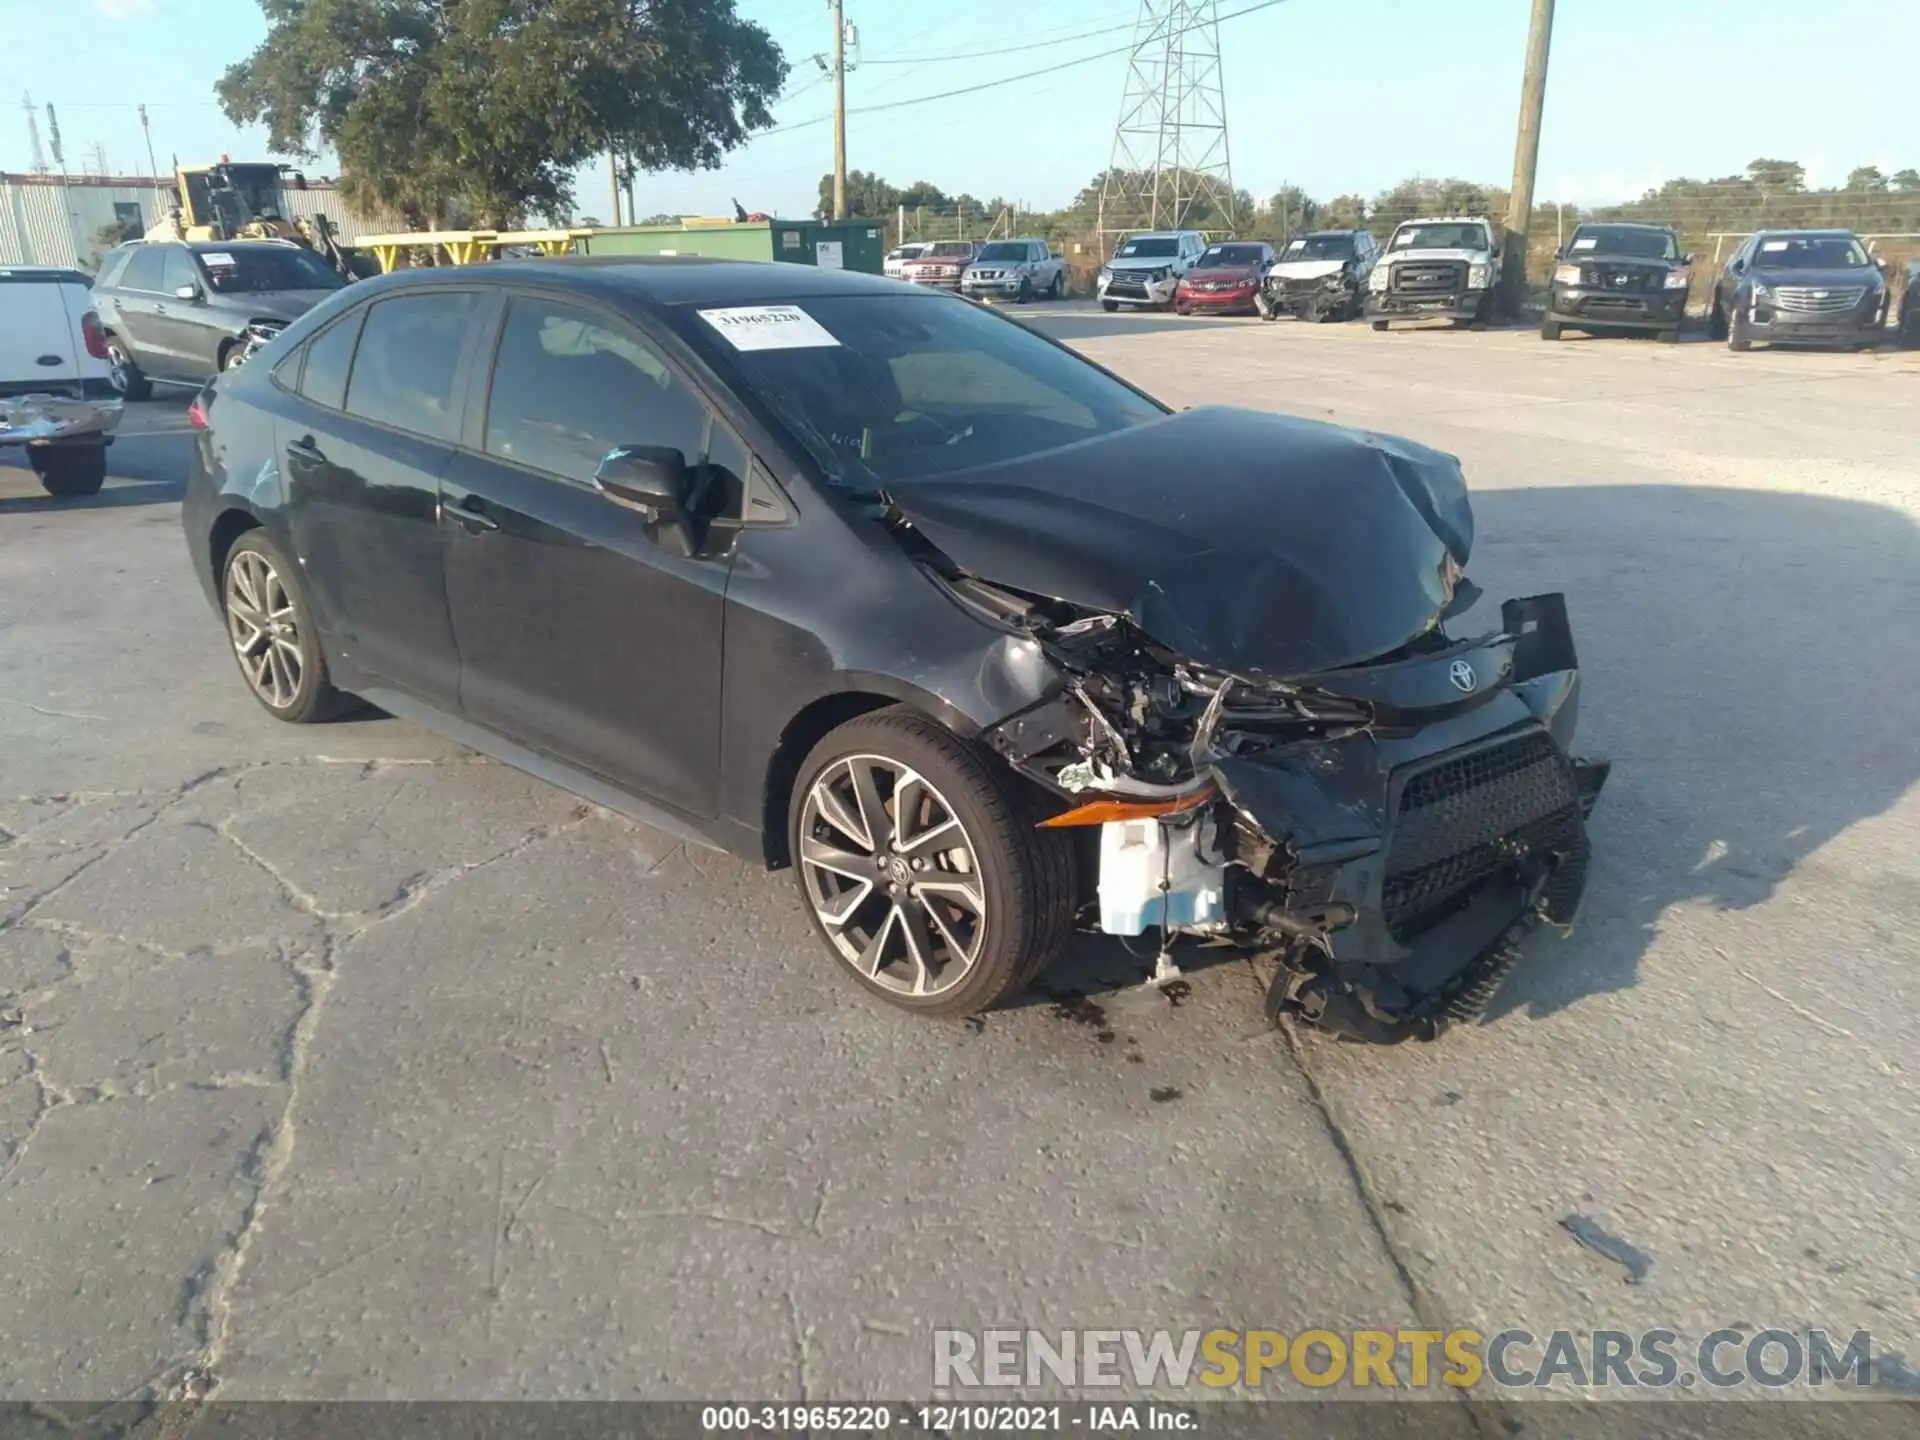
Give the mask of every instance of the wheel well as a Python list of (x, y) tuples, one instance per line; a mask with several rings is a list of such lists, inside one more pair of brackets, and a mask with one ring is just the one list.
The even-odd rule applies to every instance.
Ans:
[(216, 358), (216, 370), (224, 371), (227, 358), (234, 347), (240, 342), (238, 337), (228, 337), (221, 342), (218, 348)]
[(813, 747), (835, 728), (861, 715), (898, 703), (893, 698), (870, 692), (842, 692), (817, 699), (797, 714), (786, 726), (769, 765), (763, 804), (762, 838), (767, 868), (780, 869), (791, 864), (787, 830), (789, 804), (800, 766)]
[(216, 593), (219, 592), (220, 581), (229, 552), (241, 535), (260, 526), (260, 522), (248, 512), (238, 509), (227, 509), (217, 517), (210, 533), (209, 553)]

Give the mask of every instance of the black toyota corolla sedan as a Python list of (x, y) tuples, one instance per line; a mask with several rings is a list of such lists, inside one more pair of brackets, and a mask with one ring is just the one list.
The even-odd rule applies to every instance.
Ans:
[(1485, 627), (1462, 625), (1473, 523), (1458, 462), (1414, 443), (1271, 414), (1213, 407), (1177, 413), (1069, 350), (965, 301), (843, 271), (687, 259), (520, 262), (403, 273), (353, 286), (288, 327), (256, 361), (209, 384), (190, 412), (200, 434), (183, 518), (191, 558), (254, 697), (281, 720), (316, 722), (360, 697), (616, 810), (793, 873), (830, 957), (873, 993), (927, 1015), (974, 1014), (1035, 980), (1075, 927), (1160, 940), (1192, 935), (1281, 956), (1269, 1005), (1374, 1041), (1428, 1035), (1485, 1004), (1533, 920), (1570, 921), (1583, 888), (1589, 813), (1606, 764), (1570, 758), (1579, 679), (1564, 604), (1556, 594), (1507, 601)]

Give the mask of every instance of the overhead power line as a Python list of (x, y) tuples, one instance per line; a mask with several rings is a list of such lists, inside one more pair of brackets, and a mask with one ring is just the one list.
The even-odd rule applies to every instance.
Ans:
[[(909, 99), (847, 109), (848, 116), (879, 113), (989, 91), (1122, 55), (1130, 55), (1135, 47), (1130, 44), (1105, 50), (1053, 65), (994, 80)], [(1218, 24), (1276, 7), (1286, 0), (1259, 0), (1259, 2), (1218, 16)], [(833, 119), (832, 113), (800, 121), (790, 122), (759, 133), (763, 137), (827, 123)], [(1178, 35), (1205, 28), (1195, 24), (1171, 33)]]
[(870, 65), (930, 64), (993, 57), (1042, 49), (1047, 49), (1085, 39), (1133, 31), (1133, 23), (1128, 23), (1079, 32), (1002, 48), (915, 56), (875, 57), (867, 60)]

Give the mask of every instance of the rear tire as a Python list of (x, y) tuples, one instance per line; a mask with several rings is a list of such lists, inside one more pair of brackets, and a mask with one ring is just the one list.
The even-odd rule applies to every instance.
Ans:
[(1680, 330), (1678, 326), (1664, 328), (1657, 332), (1658, 343), (1669, 345), (1678, 344), (1680, 339)]
[(117, 392), (128, 402), (140, 402), (151, 398), (152, 385), (133, 359), (123, 339), (117, 336), (108, 336), (107, 344), (110, 378)]
[(1543, 341), (1556, 342), (1560, 340), (1562, 335), (1562, 326), (1557, 322), (1543, 319), (1540, 330), (1540, 337)]
[[(1071, 928), (1075, 896), (1073, 849), (1060, 832), (1036, 828), (1038, 799), (990, 753), (904, 706), (858, 717), (825, 736), (803, 763), (789, 805), (789, 844), (802, 900), (831, 956), (863, 989), (915, 1014), (948, 1017), (976, 1014), (1011, 997), (1037, 976), (1062, 949)], [(900, 838), (895, 823), (901, 796), (911, 796), (908, 836)]]
[(29, 461), (42, 486), (50, 496), (61, 499), (80, 498), (96, 494), (101, 490), (106, 474), (106, 448), (103, 444), (29, 447)]
[(351, 709), (354, 700), (332, 686), (309, 602), (295, 568), (262, 530), (254, 529), (242, 534), (229, 551), (221, 570), (222, 611), (242, 676), (257, 702), (277, 719), (294, 724), (319, 723)]
[(1064, 297), (1064, 271), (1058, 271), (1054, 276), (1046, 292), (1046, 299), (1057, 301)]

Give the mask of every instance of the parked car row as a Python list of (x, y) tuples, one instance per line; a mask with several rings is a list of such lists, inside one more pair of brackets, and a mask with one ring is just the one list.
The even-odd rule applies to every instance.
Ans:
[[(1274, 246), (1256, 241), (1209, 242), (1196, 231), (1151, 232), (1127, 237), (1099, 273), (1098, 298), (1107, 312), (1127, 307), (1215, 314), (1250, 313), (1271, 321), (1284, 315), (1318, 323), (1364, 317), (1380, 332), (1397, 322), (1442, 319), (1480, 330), (1493, 318), (1503, 264), (1498, 228), (1484, 215), (1410, 219), (1396, 227), (1383, 248), (1366, 229), (1313, 232)], [(1884, 336), (1892, 296), (1885, 263), (1876, 261), (1858, 236), (1843, 230), (1763, 231), (1747, 238), (1713, 279), (1708, 333), (1740, 352), (1756, 342), (1869, 346)], [(1568, 329), (1594, 334), (1645, 333), (1675, 343), (1685, 320), (1696, 260), (1671, 227), (1625, 222), (1582, 223), (1557, 252), (1540, 329), (1542, 339), (1557, 342)], [(1920, 345), (1920, 260), (1910, 264), (1896, 323), (1903, 343)]]
[(883, 258), (883, 273), (889, 278), (960, 293), (975, 299), (1010, 299), (1022, 304), (1036, 298), (1059, 299), (1066, 293), (1065, 262), (1043, 239), (1027, 237), (1001, 240), (922, 242), (902, 244)]

